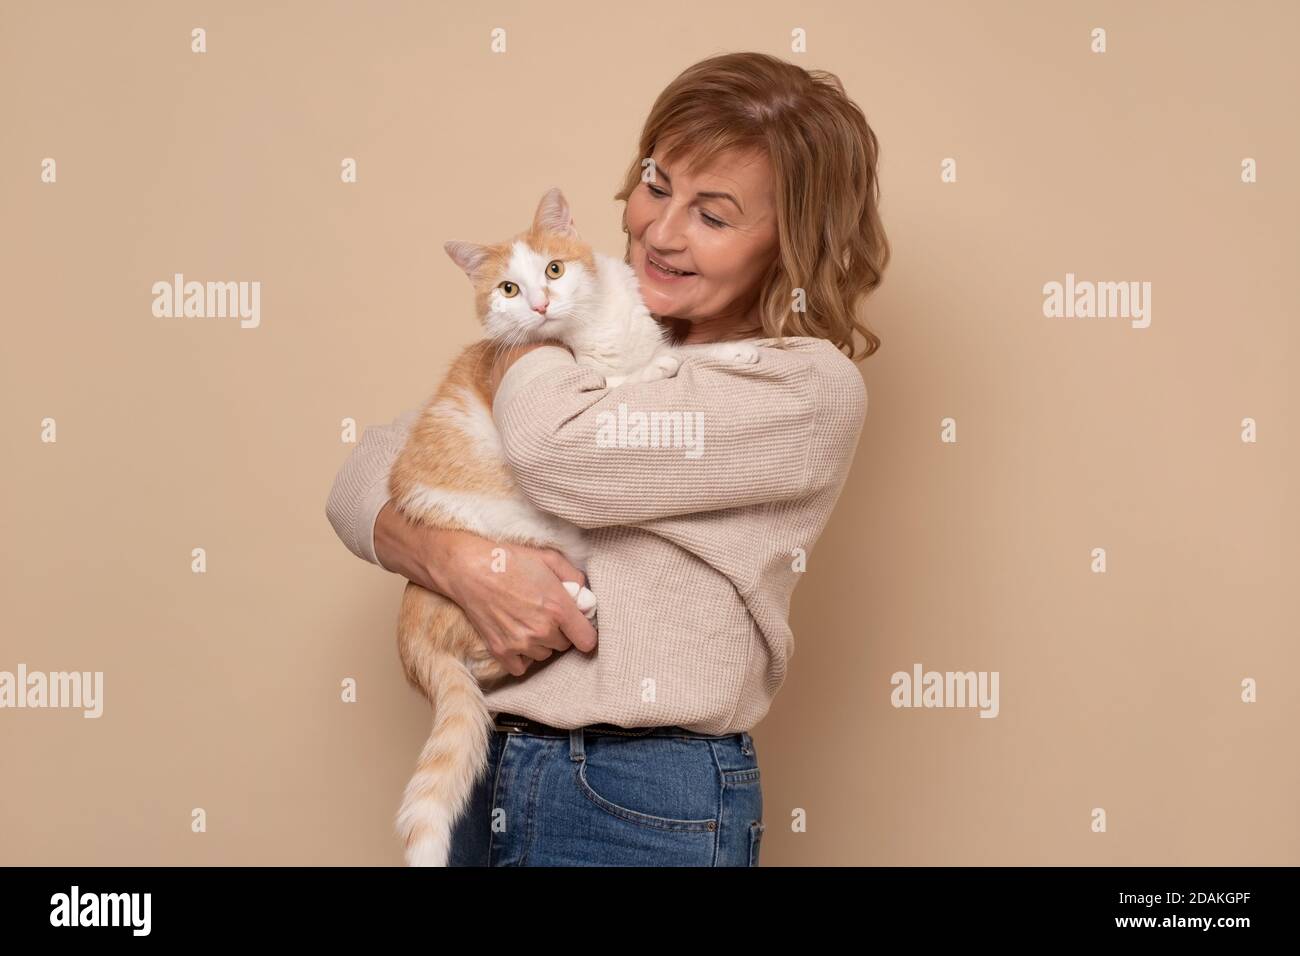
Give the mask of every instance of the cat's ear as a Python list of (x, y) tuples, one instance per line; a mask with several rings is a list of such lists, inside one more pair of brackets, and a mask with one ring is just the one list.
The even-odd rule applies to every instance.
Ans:
[(533, 227), (535, 231), (542, 231), (565, 237), (579, 238), (568, 203), (559, 187), (552, 187), (543, 195), (536, 212)]
[(471, 277), (477, 273), (487, 257), (487, 247), (467, 241), (453, 240), (444, 243), (444, 248), (448, 255)]

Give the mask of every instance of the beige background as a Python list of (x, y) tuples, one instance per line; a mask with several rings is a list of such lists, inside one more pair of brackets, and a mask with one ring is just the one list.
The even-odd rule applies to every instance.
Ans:
[[(587, 237), (608, 253), (623, 252), (615, 191), (654, 95), (684, 67), (711, 53), (752, 48), (838, 73), (882, 140), (883, 213), (895, 256), (868, 314), (884, 348), (862, 366), (871, 402), (853, 474), (795, 598), (792, 675), (757, 731), (768, 827), (762, 864), (1298, 864), (1296, 480), (1297, 238), (1296, 7), (1289, 3), (559, 3), (333, 3), (5, 3), (0, 18), (4, 145), (0, 159), (5, 316), (0, 419), (4, 456), (1, 670), (104, 670), (105, 715), (96, 722), (73, 711), (0, 710), (0, 861), (11, 864), (400, 864), (391, 818), (428, 726), (427, 706), (401, 677), (393, 631), (403, 581), (348, 554), (323, 516), (329, 485), (346, 454), (339, 421), (386, 422), (425, 397), (453, 353), (477, 335), (468, 284), (440, 249), (446, 238), (496, 240), (523, 227), (545, 187), (561, 184)], [(999, 670), (1002, 713), (891, 708), (889, 675), (916, 662), (937, 670)], [(1070, 273), (1087, 280), (1152, 282), (1152, 324), (1043, 318), (1041, 286)], [(179, 271), (190, 279), (262, 282), (262, 323), (152, 317), (150, 285)], [(1109, 573), (1089, 572), (1091, 548), (1108, 549)], [(208, 573), (190, 573), (190, 548), (207, 548)], [(507, 28), (506, 54), (489, 53), (489, 30)], [(58, 444), (38, 440), (43, 417), (58, 419)], [(340, 183), (340, 161), (358, 159), (359, 183)], [(1088, 51), (1095, 26), (1108, 29), (1109, 53)], [(1240, 183), (1240, 161), (1257, 159), (1259, 183)], [(40, 183), (42, 158), (57, 159), (58, 184)], [(208, 30), (208, 53), (189, 52), (194, 26)], [(958, 159), (958, 183), (939, 182), (944, 157)], [(1245, 416), (1260, 423), (1257, 445), (1239, 440)], [(808, 30), (808, 53), (789, 52), (793, 28)], [(339, 701), (344, 677), (358, 679), (358, 703)], [(957, 445), (938, 441), (946, 416), (958, 421)], [(1108, 832), (1090, 832), (1092, 807), (1107, 809)], [(1259, 681), (1259, 703), (1240, 702), (1245, 677)], [(207, 833), (190, 832), (192, 808), (207, 810)], [(807, 811), (807, 833), (789, 832), (794, 809)]]

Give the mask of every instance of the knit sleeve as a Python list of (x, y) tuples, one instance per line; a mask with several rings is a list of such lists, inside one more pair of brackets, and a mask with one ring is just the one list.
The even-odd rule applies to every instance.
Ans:
[(761, 347), (758, 363), (742, 364), (700, 356), (686, 357), (675, 378), (605, 388), (601, 374), (577, 363), (566, 349), (550, 346), (527, 352), (504, 375), (492, 408), (504, 452), (523, 493), (537, 506), (584, 528), (637, 523), (661, 517), (723, 509), (803, 496), (841, 479), (851, 461), (865, 413), (865, 389), (858, 368), (829, 342), (804, 338), (797, 349)]
[(327, 500), (326, 515), (337, 536), (352, 553), (383, 568), (374, 552), (374, 525), (378, 514), (389, 499), (388, 484), (389, 472), (404, 446), (411, 426), (420, 413), (417, 408), (402, 413), (389, 424), (371, 425), (364, 429), (361, 439), (344, 461), (336, 475)]

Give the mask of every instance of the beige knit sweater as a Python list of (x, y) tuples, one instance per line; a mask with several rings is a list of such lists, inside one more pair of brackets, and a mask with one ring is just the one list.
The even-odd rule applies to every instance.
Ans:
[[(565, 729), (603, 721), (627, 727), (677, 724), (709, 735), (751, 730), (763, 718), (785, 677), (794, 642), (788, 622), (789, 600), (799, 577), (797, 554), (810, 554), (832, 511), (851, 464), (866, 409), (865, 387), (857, 366), (826, 340), (797, 336), (778, 349), (773, 339), (758, 339), (760, 361), (746, 366), (697, 357), (686, 359), (676, 378), (605, 389), (601, 374), (577, 364), (568, 350), (550, 345), (528, 352), (506, 372), (492, 408), (504, 449), (522, 490), (536, 505), (589, 530), (593, 550), (586, 574), (598, 601), (598, 644), (589, 655), (571, 646), (486, 694), (490, 710), (524, 715)], [(376, 565), (372, 527), (388, 497), (386, 477), (419, 410), (410, 410), (389, 424), (368, 427), (336, 476), (327, 504), (327, 517), (347, 548)], [(638, 429), (639, 413), (659, 413), (654, 429)], [(664, 427), (673, 411), (691, 432)]]

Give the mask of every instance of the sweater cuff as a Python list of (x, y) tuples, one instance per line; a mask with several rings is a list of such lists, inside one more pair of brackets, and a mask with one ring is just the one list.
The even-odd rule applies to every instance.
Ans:
[(358, 514), (356, 539), (363, 558), (375, 564), (384, 570), (389, 571), (379, 560), (376, 554), (374, 544), (374, 530), (378, 515), (390, 498), (387, 473), (382, 481), (377, 483), (367, 491), (361, 502)]
[(548, 370), (563, 367), (575, 367), (577, 363), (568, 349), (560, 346), (542, 346), (525, 354), (512, 364), (502, 378), (493, 401), (493, 415), (499, 426), (501, 416), (514, 397), (536, 376)]

